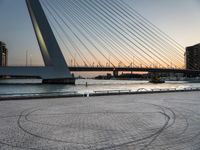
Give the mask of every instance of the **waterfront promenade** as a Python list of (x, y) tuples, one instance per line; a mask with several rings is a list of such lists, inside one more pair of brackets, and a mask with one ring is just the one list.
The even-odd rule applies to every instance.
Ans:
[(0, 101), (0, 149), (3, 150), (74, 150), (119, 150), (181, 150), (200, 150), (200, 92), (187, 92), (185, 93), (164, 93), (154, 94), (132, 95), (108, 96), (71, 98), (26, 100), (8, 101)]

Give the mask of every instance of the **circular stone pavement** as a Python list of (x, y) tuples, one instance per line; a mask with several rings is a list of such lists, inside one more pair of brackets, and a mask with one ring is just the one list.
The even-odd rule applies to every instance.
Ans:
[(189, 119), (192, 110), (187, 110), (180, 112), (181, 108), (171, 108), (160, 105), (143, 102), (115, 103), (109, 103), (106, 105), (103, 103), (88, 102), (88, 103), (72, 105), (55, 105), (43, 107), (37, 107), (21, 110), (19, 114), (10, 116), (1, 116), (0, 126), (0, 149), (14, 149), (18, 150), (25, 149), (37, 150), (70, 149), (97, 149), (101, 150), (108, 149), (161, 149), (186, 149), (192, 145), (196, 148), (200, 146), (197, 142), (199, 139), (200, 128), (197, 124), (199, 125), (199, 121), (197, 121), (198, 114), (193, 115), (193, 119)]

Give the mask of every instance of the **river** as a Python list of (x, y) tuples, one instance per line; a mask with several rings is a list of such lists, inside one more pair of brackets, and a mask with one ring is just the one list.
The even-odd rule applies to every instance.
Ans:
[[(102, 80), (84, 79), (80, 79), (76, 80), (76, 84), (75, 86), (71, 85), (47, 85), (41, 84), (41, 80), (35, 79), (8, 79), (6, 80), (0, 80), (0, 94), (22, 94), (35, 93), (41, 93), (62, 92), (66, 92), (75, 91), (79, 93), (91, 93), (95, 91), (104, 90), (133, 90), (144, 89), (142, 90), (159, 89), (170, 89), (175, 88), (177, 89), (190, 88), (200, 87), (200, 83), (195, 83), (184, 81), (166, 81), (166, 83), (162, 84), (154, 84), (150, 83), (147, 81), (119, 80)], [(88, 86), (86, 86), (86, 81), (87, 83)]]

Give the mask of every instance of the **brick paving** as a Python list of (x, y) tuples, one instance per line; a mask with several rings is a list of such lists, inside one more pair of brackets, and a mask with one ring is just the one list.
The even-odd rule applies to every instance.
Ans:
[(74, 98), (49, 99), (35, 100), (9, 101), (0, 101), (0, 150), (105, 150), (179, 150), (200, 150), (200, 92), (190, 92), (188, 93), (169, 93), (157, 94), (135, 95), (113, 96), (92, 97)]

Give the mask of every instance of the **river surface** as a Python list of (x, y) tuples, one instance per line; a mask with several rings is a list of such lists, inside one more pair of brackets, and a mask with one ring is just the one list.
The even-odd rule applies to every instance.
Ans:
[[(162, 84), (154, 84), (147, 82), (149, 81), (118, 80), (102, 80), (82, 79), (76, 80), (76, 84), (75, 86), (71, 85), (45, 85), (41, 84), (41, 80), (35, 79), (9, 79), (5, 80), (0, 80), (0, 94), (16, 94), (41, 93), (62, 92), (68, 92), (75, 91), (79, 93), (91, 93), (95, 91), (104, 90), (131, 90), (135, 91), (139, 89), (147, 90), (154, 89), (169, 89), (175, 88), (177, 89), (190, 88), (200, 87), (200, 83), (194, 83), (186, 81), (167, 81), (166, 83)], [(86, 81), (88, 85), (87, 87), (86, 85)]]

